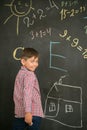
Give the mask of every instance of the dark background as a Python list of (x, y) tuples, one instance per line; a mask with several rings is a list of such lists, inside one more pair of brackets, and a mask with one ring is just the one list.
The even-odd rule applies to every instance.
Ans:
[[(43, 110), (45, 110), (47, 98), (52, 96), (58, 103), (60, 105), (59, 116), (55, 118), (53, 114), (49, 119), (43, 118), (41, 126), (41, 130), (51, 130), (49, 129), (58, 130), (56, 129), (63, 130), (67, 130), (78, 129), (87, 130), (87, 68), (86, 70), (87, 64), (87, 54), (85, 49), (87, 48), (87, 34), (86, 30), (87, 22), (87, 1), (85, 0), (44, 0), (24, 0), (19, 2), (19, 0), (4, 0), (0, 2), (0, 129), (4, 129), (11, 130), (12, 128), (12, 124), (14, 115), (13, 92), (14, 83), (15, 77), (17, 73), (20, 68), (20, 60), (16, 60), (13, 55), (15, 49), (22, 47), (32, 47), (39, 51), (40, 55), (40, 64), (36, 72), (39, 81), (42, 98)], [(80, 104), (82, 107), (81, 111), (78, 110), (79, 106), (75, 108), (75, 103), (74, 106), (73, 117), (69, 113), (69, 116), (65, 114), (63, 109), (64, 101), (72, 101), (74, 96), (74, 101), (78, 99)], [(62, 95), (62, 97), (60, 93), (56, 94), (56, 91), (51, 91), (52, 93), (48, 94), (54, 83), (59, 81), (60, 77), (66, 75), (64, 79), (63, 77), (62, 83), (66, 85), (72, 86), (73, 88), (77, 87), (81, 89), (75, 89), (74, 92), (70, 89), (66, 91), (67, 87), (61, 86), (59, 91)], [(23, 15), (19, 13), (26, 11), (29, 7), (31, 11)], [(18, 49), (16, 55), (18, 59), (20, 56), (21, 49)], [(67, 30), (67, 36), (61, 37), (60, 34), (63, 36), (64, 34), (64, 30)], [(14, 5), (16, 5), (17, 12), (15, 13)], [(51, 113), (45, 111), (47, 116)], [(79, 41), (75, 44), (76, 37)], [(68, 104), (73, 106), (71, 102)], [(82, 89), (82, 95), (80, 92)], [(30, 7), (30, 2), (32, 3)], [(27, 5), (25, 8), (25, 3)], [(18, 22), (18, 27), (16, 26)], [(80, 50), (77, 48), (80, 47)], [(64, 58), (59, 57), (63, 56)], [(82, 124), (79, 122), (82, 121)], [(68, 37), (70, 38), (68, 41)], [(71, 90), (73, 94), (71, 94)], [(79, 111), (78, 113), (75, 111)], [(74, 47), (71, 46), (74, 45)], [(70, 126), (67, 125), (70, 124)], [(48, 104), (49, 106), (49, 101)], [(79, 90), (79, 94), (78, 91)]]

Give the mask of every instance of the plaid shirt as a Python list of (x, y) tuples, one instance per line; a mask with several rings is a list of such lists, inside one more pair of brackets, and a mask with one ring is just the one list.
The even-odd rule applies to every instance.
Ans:
[(24, 67), (22, 66), (17, 75), (15, 81), (14, 90), (13, 97), (15, 108), (15, 117), (23, 117), (25, 116), (25, 112), (31, 112), (33, 116), (38, 116), (43, 117), (43, 112), (42, 108), (41, 99), (40, 91), (38, 81), (34, 72), (28, 70)]

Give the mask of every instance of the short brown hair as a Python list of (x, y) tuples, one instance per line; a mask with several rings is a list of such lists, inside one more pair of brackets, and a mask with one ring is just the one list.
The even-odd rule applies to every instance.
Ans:
[(24, 48), (24, 51), (23, 49), (21, 56), (21, 60), (22, 58), (26, 59), (30, 58), (34, 56), (35, 58), (38, 57), (39, 57), (39, 55), (38, 51), (33, 48)]

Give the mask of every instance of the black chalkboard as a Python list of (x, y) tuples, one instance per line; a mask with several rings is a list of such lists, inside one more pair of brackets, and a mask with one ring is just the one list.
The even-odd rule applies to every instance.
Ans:
[(20, 67), (20, 53), (24, 47), (32, 47), (39, 51), (40, 55), (40, 64), (36, 72), (39, 80), (42, 99), (43, 108), (45, 117), (42, 121), (41, 130), (65, 130), (82, 129), (86, 130), (87, 126), (87, 67), (87, 8), (87, 1), (85, 0), (25, 0), (4, 0), (0, 2), (0, 129), (5, 129), (10, 130), (12, 126), (14, 108), (13, 99), (13, 90), (15, 77)]

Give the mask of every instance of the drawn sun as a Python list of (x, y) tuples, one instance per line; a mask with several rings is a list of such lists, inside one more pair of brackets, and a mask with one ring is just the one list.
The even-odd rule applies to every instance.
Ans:
[(17, 18), (17, 23), (16, 30), (17, 36), (19, 33), (19, 20), (20, 18), (25, 16), (30, 13), (31, 9), (35, 10), (34, 9), (33, 7), (32, 9), (32, 0), (11, 0), (13, 1), (9, 4), (6, 4), (4, 5), (10, 7), (11, 13), (11, 15), (7, 17), (7, 18), (4, 22), (5, 25), (11, 17), (12, 18), (14, 16), (18, 17)]

